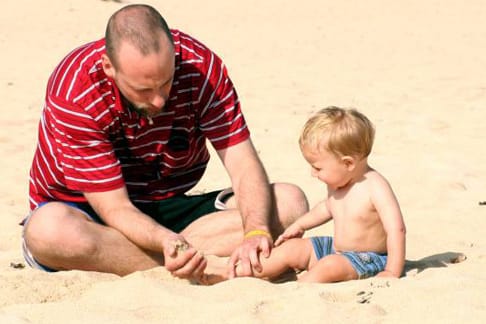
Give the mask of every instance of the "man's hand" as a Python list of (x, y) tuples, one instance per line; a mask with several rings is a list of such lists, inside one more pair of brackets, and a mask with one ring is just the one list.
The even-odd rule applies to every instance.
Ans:
[(262, 234), (246, 237), (241, 244), (232, 254), (228, 263), (228, 269), (229, 277), (232, 278), (236, 277), (236, 267), (237, 265), (242, 272), (237, 274), (240, 276), (253, 276), (254, 270), (258, 272), (262, 272), (262, 266), (260, 260), (260, 256), (269, 257), (273, 243), (273, 241), (269, 234), (268, 235)]
[(164, 240), (164, 251), (165, 267), (173, 276), (184, 279), (194, 279), (198, 281), (202, 278), (205, 269), (207, 265), (207, 262), (203, 254), (199, 252), (186, 241), (182, 235), (175, 234), (168, 237)]

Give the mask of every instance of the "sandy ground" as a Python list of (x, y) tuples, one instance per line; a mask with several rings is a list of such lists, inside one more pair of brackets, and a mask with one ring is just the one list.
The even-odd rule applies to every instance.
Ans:
[[(167, 19), (170, 25), (193, 35), (217, 52), (224, 60), (237, 87), (255, 143), (272, 181), (294, 182), (305, 190), (312, 205), (325, 196), (325, 188), (313, 178), (298, 149), (297, 138), (302, 125), (312, 112), (327, 105), (353, 106), (367, 114), (377, 126), (377, 139), (369, 162), (389, 179), (399, 199), (408, 229), (406, 274), (399, 280), (371, 279), (334, 284), (274, 284), (251, 278), (236, 279), (208, 287), (198, 286), (173, 278), (162, 268), (136, 273), (123, 278), (112, 275), (77, 271), (49, 274), (27, 268), (17, 269), (11, 266), (23, 262), (20, 250), (21, 227), (16, 225), (28, 211), (27, 195), (28, 173), (36, 141), (37, 124), (43, 101), (46, 80), (54, 66), (71, 49), (85, 42), (102, 37), (107, 18), (124, 3), (96, 0), (3, 0), (0, 15), (0, 92), (4, 101), (0, 123), (1, 221), (0, 240), (0, 323), (393, 323), (486, 323), (486, 207), (478, 203), (486, 200), (486, 106), (486, 23), (486, 3), (479, 0), (466, 1), (317, 1), (258, 0), (235, 1), (150, 1)], [(228, 186), (228, 180), (215, 158), (213, 164), (196, 190), (209, 190)], [(330, 234), (333, 226), (329, 224), (308, 233)], [(468, 258), (460, 263), (450, 262), (463, 254)]]

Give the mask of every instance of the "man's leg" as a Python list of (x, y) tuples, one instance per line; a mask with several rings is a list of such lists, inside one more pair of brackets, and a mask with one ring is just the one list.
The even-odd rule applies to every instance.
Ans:
[[(197, 249), (202, 251), (207, 254), (212, 254), (220, 256), (229, 256), (233, 251), (241, 242), (243, 238), (243, 232), (241, 216), (236, 208), (238, 203), (233, 195), (226, 203), (228, 209), (223, 211), (212, 213), (196, 220), (180, 233)], [(276, 214), (272, 216), (270, 227), (274, 239), (299, 217), (308, 211), (308, 203), (304, 193), (295, 185), (283, 183), (272, 184)]]
[(119, 232), (112, 228), (98, 224), (89, 219), (81, 210), (59, 202), (51, 202), (34, 211), (25, 228), (24, 237), (26, 244), (36, 261), (50, 268), (60, 270), (69, 270), (73, 269), (114, 273), (120, 275), (125, 275), (135, 271), (148, 269), (163, 264), (162, 256), (155, 257), (140, 249)]

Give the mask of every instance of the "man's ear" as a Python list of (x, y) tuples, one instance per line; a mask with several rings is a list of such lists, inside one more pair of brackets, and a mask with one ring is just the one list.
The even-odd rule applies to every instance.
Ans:
[(349, 171), (353, 171), (356, 166), (356, 161), (354, 157), (350, 156), (342, 156), (341, 159), (343, 163), (344, 163), (348, 170)]
[(102, 54), (101, 61), (102, 59), (102, 67), (106, 75), (111, 78), (114, 79), (115, 75), (115, 69), (110, 59), (109, 58), (106, 54)]

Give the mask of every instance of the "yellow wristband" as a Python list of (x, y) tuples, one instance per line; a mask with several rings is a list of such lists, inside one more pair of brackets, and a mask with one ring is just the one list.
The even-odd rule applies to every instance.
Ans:
[(263, 230), (253, 230), (248, 232), (244, 235), (245, 240), (246, 239), (255, 236), (260, 236), (258, 235), (266, 236), (270, 238), (272, 238), (271, 234), (267, 231)]

